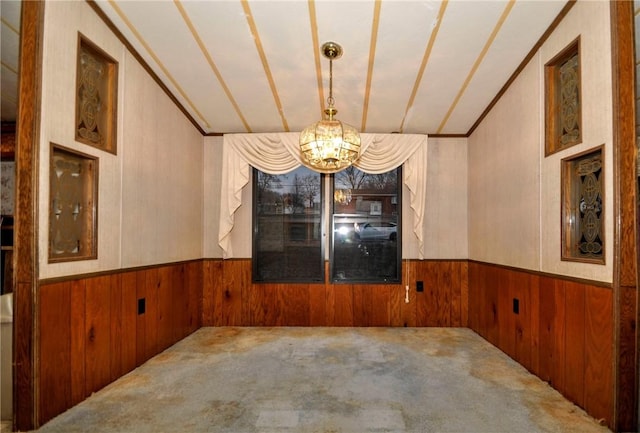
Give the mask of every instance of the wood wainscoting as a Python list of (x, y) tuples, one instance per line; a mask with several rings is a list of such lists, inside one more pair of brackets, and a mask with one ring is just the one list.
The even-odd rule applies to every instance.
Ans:
[[(550, 276), (476, 262), (469, 262), (469, 327), (543, 380), (548, 383), (595, 418), (604, 421), (612, 429), (614, 404), (613, 391), (613, 357), (614, 341), (613, 294), (610, 286)], [(514, 313), (514, 299), (518, 300), (519, 313)]]
[[(380, 326), (407, 327), (424, 326), (466, 327), (468, 314), (467, 260), (412, 260), (402, 261), (402, 284), (333, 284), (328, 282), (317, 284), (286, 284), (252, 283), (252, 264), (250, 259), (209, 259), (204, 261), (203, 326)], [(423, 281), (424, 292), (416, 292), (416, 281)], [(409, 303), (405, 302), (407, 284), (409, 288)]]
[[(613, 372), (614, 351), (613, 294), (610, 286), (465, 260), (410, 260), (403, 262), (403, 282), (395, 285), (330, 284), (252, 284), (250, 259), (206, 259), (195, 261), (78, 277), (41, 281), (38, 290), (39, 331), (38, 420), (40, 425), (79, 402), (202, 326), (320, 326), (469, 327), (598, 419), (602, 419), (611, 427), (614, 407)], [(145, 299), (145, 312), (138, 314), (140, 299)], [(423, 281), (424, 292), (416, 292), (417, 281)], [(407, 284), (409, 288), (409, 303), (405, 302)]]
[[(85, 399), (94, 392), (127, 373), (200, 327), (202, 291), (202, 261), (194, 261), (88, 276), (42, 281), (39, 286), (39, 366), (38, 421), (40, 425)], [(145, 311), (139, 313), (139, 302), (143, 298)]]

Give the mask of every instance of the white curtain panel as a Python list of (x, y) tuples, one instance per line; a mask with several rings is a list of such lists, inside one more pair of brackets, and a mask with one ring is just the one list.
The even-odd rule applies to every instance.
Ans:
[[(233, 254), (230, 236), (234, 225), (234, 214), (241, 204), (242, 190), (249, 180), (250, 166), (271, 174), (283, 174), (291, 171), (303, 164), (299, 148), (299, 133), (269, 133), (267, 134), (226, 134), (223, 138), (223, 154), (220, 221), (218, 240), (223, 252), (223, 259), (233, 258)], [(366, 173), (377, 174), (387, 172), (404, 164), (403, 175), (405, 184), (410, 192), (409, 202), (413, 213), (413, 231), (419, 241), (419, 258), (424, 259), (423, 226), (427, 172), (427, 136), (418, 134), (361, 134), (361, 156), (353, 165)]]

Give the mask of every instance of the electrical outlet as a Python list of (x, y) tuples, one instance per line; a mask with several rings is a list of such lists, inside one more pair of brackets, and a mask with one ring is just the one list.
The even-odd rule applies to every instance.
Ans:
[(515, 298), (513, 300), (513, 311), (515, 314), (519, 314), (519, 299)]
[(145, 298), (142, 298), (138, 299), (138, 315), (141, 315), (145, 313), (146, 305), (146, 303)]
[(424, 288), (423, 281), (417, 281), (416, 284), (416, 291), (419, 292), (423, 292), (424, 290)]

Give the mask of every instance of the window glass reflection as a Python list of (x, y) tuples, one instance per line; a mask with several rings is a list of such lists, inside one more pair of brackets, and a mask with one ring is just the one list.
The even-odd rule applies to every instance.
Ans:
[(331, 276), (334, 282), (398, 282), (401, 257), (400, 234), (401, 214), (400, 186), (401, 172), (400, 168), (381, 174), (368, 174), (352, 166), (334, 175), (332, 187), (333, 196)]
[(302, 167), (286, 174), (274, 175), (254, 169), (254, 197), (253, 280), (257, 282), (293, 282), (297, 281), (312, 282), (324, 281), (324, 269), (322, 253), (321, 231), (322, 189), (321, 175), (306, 168)]

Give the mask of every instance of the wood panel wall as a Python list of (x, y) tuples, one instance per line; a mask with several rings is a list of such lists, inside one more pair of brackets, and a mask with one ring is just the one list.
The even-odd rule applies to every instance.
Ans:
[[(40, 283), (39, 294), (39, 425), (83, 400), (96, 391), (125, 374), (196, 330), (201, 326), (202, 292), (202, 261), (181, 263), (83, 278)], [(138, 315), (138, 301), (145, 299), (145, 312)]]
[[(463, 261), (408, 261), (403, 264), (403, 282), (397, 285), (323, 284), (252, 284), (250, 259), (228, 260), (210, 259), (70, 280), (42, 282), (39, 292), (39, 421), (40, 425), (141, 364), (202, 326), (408, 326), (469, 327), (598, 419), (603, 419), (611, 428), (614, 406), (613, 377), (613, 295), (609, 287), (480, 263)], [(138, 300), (145, 298), (145, 314), (138, 314)], [(424, 292), (416, 292), (416, 281), (423, 281)], [(409, 303), (405, 302), (405, 285), (410, 286)], [(519, 313), (514, 313), (514, 299), (519, 300)]]
[[(375, 326), (412, 327), (429, 326), (466, 327), (468, 314), (467, 261), (404, 261), (402, 267), (402, 284), (378, 285), (348, 284), (332, 284), (327, 281), (323, 284), (253, 284), (251, 279), (252, 265), (250, 259), (217, 260), (213, 259), (204, 261), (203, 326)], [(424, 292), (416, 292), (416, 281), (423, 281)], [(409, 303), (405, 302), (405, 285), (409, 285)]]
[[(595, 418), (604, 421), (612, 429), (614, 403), (613, 388), (613, 348), (614, 334), (613, 311), (613, 294), (611, 288), (552, 276), (547, 276), (481, 263), (469, 262), (469, 327), (529, 370), (548, 383)], [(514, 313), (513, 299), (519, 300), (519, 314)]]

